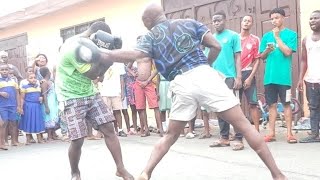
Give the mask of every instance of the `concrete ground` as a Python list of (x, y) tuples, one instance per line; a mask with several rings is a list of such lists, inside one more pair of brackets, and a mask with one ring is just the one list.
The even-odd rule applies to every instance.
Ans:
[[(152, 180), (268, 180), (272, 179), (270, 173), (254, 152), (247, 145), (243, 151), (234, 152), (230, 147), (218, 148), (209, 148), (208, 145), (214, 140), (218, 139), (218, 127), (213, 125), (211, 131), (214, 136), (209, 139), (186, 139), (182, 136), (156, 168), (153, 174)], [(13, 147), (8, 151), (0, 151), (0, 180), (17, 180), (21, 179), (30, 180), (66, 180), (70, 179), (70, 171), (67, 153), (69, 144), (66, 142), (56, 141), (52, 143), (40, 144), (34, 144), (29, 146), (17, 147)], [(290, 180), (320, 180), (320, 143), (308, 144), (290, 144), (286, 143), (284, 134), (286, 129), (278, 127), (279, 135), (277, 141), (268, 144), (279, 166)], [(115, 166), (112, 158), (102, 139), (95, 141), (86, 141), (84, 145), (80, 165), (82, 176), (82, 180), (109, 180), (118, 179), (115, 175)], [(129, 136), (125, 138), (120, 138), (125, 165), (130, 172), (135, 176), (141, 172), (147, 161), (155, 143), (159, 138), (155, 133), (145, 139), (138, 136)], [(302, 137), (306, 132), (299, 132), (297, 136)], [(202, 129), (198, 128), (196, 133), (200, 133)], [(262, 133), (266, 133), (264, 129)]]

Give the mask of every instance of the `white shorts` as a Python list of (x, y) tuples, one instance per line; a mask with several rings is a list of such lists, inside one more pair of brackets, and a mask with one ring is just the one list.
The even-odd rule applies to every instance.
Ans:
[(203, 65), (197, 67), (182, 74), (176, 76), (174, 80), (170, 82), (169, 92), (172, 96), (172, 105), (170, 115), (170, 120), (188, 121), (195, 117), (198, 105), (202, 106), (204, 108), (209, 112), (221, 112), (229, 109), (240, 104), (239, 100), (230, 90), (225, 83), (223, 77), (221, 77), (217, 71), (213, 69), (208, 65)]
[(116, 96), (112, 97), (103, 96), (103, 100), (106, 105), (113, 110), (118, 110), (127, 109), (128, 105), (127, 107), (127, 102), (126, 98), (122, 101), (120, 96)]

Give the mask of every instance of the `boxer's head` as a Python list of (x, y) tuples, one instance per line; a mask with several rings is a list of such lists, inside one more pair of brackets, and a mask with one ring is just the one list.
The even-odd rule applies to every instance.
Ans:
[(145, 26), (148, 30), (150, 30), (156, 25), (160, 22), (161, 22), (167, 19), (164, 13), (163, 8), (159, 5), (155, 3), (151, 3), (153, 4), (148, 5), (144, 11), (142, 16), (142, 20)]
[(111, 34), (111, 30), (110, 28), (105, 22), (101, 21), (97, 21), (90, 25), (89, 29), (86, 31), (89, 38), (91, 34), (95, 33), (100, 30), (108, 33)]

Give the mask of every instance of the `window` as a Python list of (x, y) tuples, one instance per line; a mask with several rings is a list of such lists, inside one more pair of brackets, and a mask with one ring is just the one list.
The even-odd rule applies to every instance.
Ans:
[(81, 33), (88, 29), (91, 24), (97, 21), (101, 21), (105, 22), (105, 18), (102, 18), (95, 20), (79, 24), (69, 27), (63, 28), (60, 31), (60, 36), (62, 37), (63, 41), (64, 43), (65, 41), (65, 40), (73, 36)]

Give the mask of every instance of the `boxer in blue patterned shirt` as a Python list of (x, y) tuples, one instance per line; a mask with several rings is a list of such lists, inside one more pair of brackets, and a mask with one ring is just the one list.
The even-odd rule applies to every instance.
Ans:
[(92, 49), (92, 53), (98, 53), (101, 57), (102, 63), (107, 63), (111, 61), (120, 62), (129, 62), (133, 59), (139, 59), (147, 57), (154, 59), (157, 69), (167, 80), (171, 81), (169, 89), (172, 97), (172, 106), (170, 116), (170, 121), (167, 133), (155, 146), (148, 164), (138, 178), (140, 180), (146, 180), (150, 179), (152, 172), (156, 166), (176, 141), (180, 135), (181, 131), (189, 120), (196, 116), (196, 111), (198, 104), (204, 107), (209, 111), (217, 112), (218, 116), (226, 120), (242, 133), (251, 147), (255, 150), (266, 165), (270, 169), (273, 179), (282, 180), (287, 179), (278, 168), (274, 160), (272, 155), (262, 137), (251, 125), (244, 115), (239, 105), (239, 101), (228, 88), (217, 71), (211, 68), (206, 57), (201, 50), (200, 44), (210, 48), (208, 58), (211, 62), (215, 60), (221, 48), (218, 42), (212, 36), (208, 28), (204, 25), (194, 20), (189, 19), (167, 20), (162, 7), (156, 4), (150, 4), (145, 10), (142, 17), (142, 21), (149, 31), (141, 40), (138, 44), (135, 50), (96, 50)]

